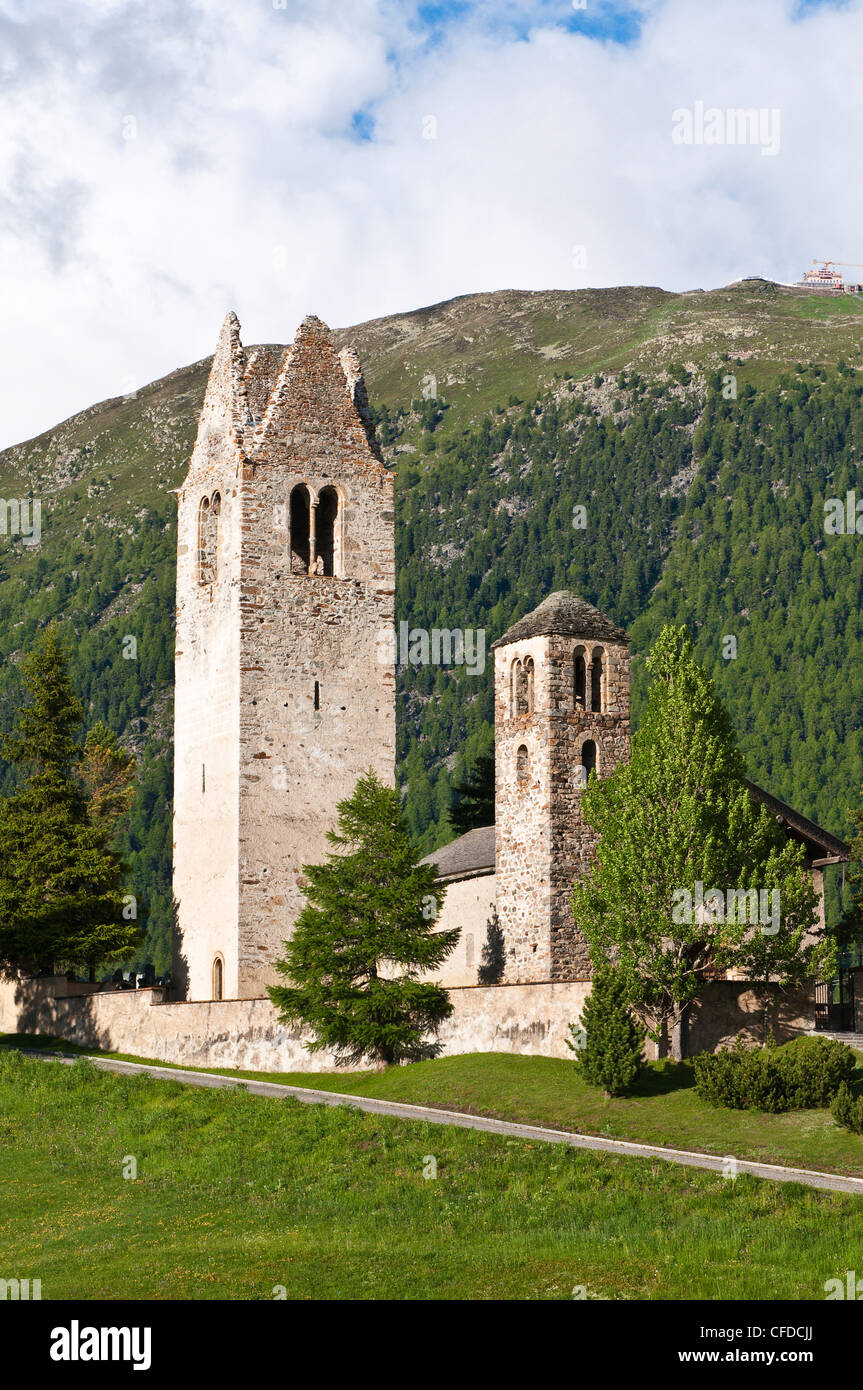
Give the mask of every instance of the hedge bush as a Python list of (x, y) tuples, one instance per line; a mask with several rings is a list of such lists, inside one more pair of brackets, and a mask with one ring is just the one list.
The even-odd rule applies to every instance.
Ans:
[(847, 1083), (855, 1069), (855, 1058), (851, 1049), (838, 1041), (816, 1037), (800, 1037), (782, 1046), (769, 1045), (765, 1048), (747, 1048), (740, 1037), (733, 1047), (715, 1054), (703, 1054), (693, 1059), (697, 1092), (708, 1102), (730, 1108), (777, 1112), (826, 1106), (836, 1097), (843, 1083)]
[(830, 1106), (831, 1114), (836, 1123), (857, 1134), (863, 1134), (863, 1096), (855, 1096), (847, 1083), (843, 1082)]

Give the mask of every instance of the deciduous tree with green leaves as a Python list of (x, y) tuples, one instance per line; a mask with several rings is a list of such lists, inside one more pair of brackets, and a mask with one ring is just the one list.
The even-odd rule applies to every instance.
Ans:
[(124, 919), (124, 901), (120, 889), (124, 866), (115, 844), (121, 816), (130, 805), (134, 760), (118, 747), (114, 734), (98, 725), (84, 748), (78, 739), (83, 713), (68, 676), (68, 658), (55, 625), (50, 625), (36, 649), (21, 661), (21, 673), (31, 701), (19, 710), (14, 731), (3, 742), (3, 756), (18, 769), (22, 779), (17, 789), (0, 803), (0, 969), (9, 975), (21, 968), (55, 968), (59, 965), (87, 964), (92, 977), (98, 964), (126, 957), (135, 950), (141, 938), (135, 923)]
[(311, 1052), (332, 1048), (342, 1065), (370, 1059), (379, 1067), (433, 1055), (436, 1046), (427, 1039), (453, 1011), (448, 995), (438, 983), (421, 981), (420, 975), (439, 966), (456, 945), (459, 929), (434, 930), (445, 893), (432, 866), (420, 863), (421, 851), (410, 841), (397, 790), (384, 786), (372, 770), (359, 780), (351, 797), (337, 803), (338, 830), (327, 833), (332, 850), (324, 864), (304, 866), (307, 900), (276, 969), (287, 983), (268, 988), (283, 1023), (308, 1027), (314, 1036), (306, 1045)]
[[(673, 1031), (675, 1056), (684, 1052), (687, 1009), (714, 973), (742, 967), (757, 981), (793, 987), (831, 970), (834, 946), (818, 932), (817, 896), (804, 863), (804, 847), (788, 839), (769, 810), (754, 799), (745, 782), (745, 765), (728, 715), (709, 678), (694, 658), (692, 641), (684, 627), (665, 626), (647, 660), (652, 679), (646, 712), (631, 744), (631, 759), (601, 781), (592, 776), (582, 796), (582, 813), (600, 837), (595, 860), (573, 892), (573, 910), (597, 969), (612, 959), (631, 1003), (660, 1043)], [(727, 906), (729, 890), (779, 891), (778, 922), (747, 922), (740, 899), (721, 911), (710, 890), (719, 890)], [(685, 912), (686, 893), (691, 895), (693, 911)]]

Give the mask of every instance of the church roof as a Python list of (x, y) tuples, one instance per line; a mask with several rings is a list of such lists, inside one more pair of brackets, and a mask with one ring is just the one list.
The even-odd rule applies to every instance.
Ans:
[(443, 880), (483, 874), (495, 870), (495, 825), (475, 828), (425, 857), (422, 862), (437, 865), (438, 877)]
[(517, 641), (541, 635), (555, 634), (628, 643), (628, 634), (597, 609), (570, 591), (558, 591), (548, 596), (538, 607), (517, 622), (500, 638), (492, 644), (492, 648), (508, 645)]
[(850, 857), (850, 850), (847, 844), (795, 810), (790, 806), (747, 779), (747, 784), (754, 799), (766, 805), (780, 823), (793, 837), (803, 841), (812, 857), (834, 858), (840, 861), (847, 861)]

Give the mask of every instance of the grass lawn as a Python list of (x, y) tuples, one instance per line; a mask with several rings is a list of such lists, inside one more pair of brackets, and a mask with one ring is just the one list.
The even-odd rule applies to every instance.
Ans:
[[(254, 1097), (240, 1091), (204, 1091), (170, 1081), (102, 1074), (84, 1061), (72, 1067), (23, 1059), (10, 1048), (0, 1055), (0, 1269), (5, 1277), (42, 1278), (42, 1298), (271, 1299), (281, 1285), (289, 1298), (570, 1299), (577, 1286), (602, 1299), (824, 1299), (824, 1282), (853, 1268), (863, 1241), (863, 1199), (741, 1177), (734, 1181), (659, 1161), (626, 1159), (328, 1107)], [(123, 1178), (130, 1155), (137, 1161), (137, 1177)], [(426, 1178), (432, 1156), (437, 1162), (437, 1178)]]
[[(667, 1062), (649, 1064), (636, 1095), (607, 1101), (602, 1093), (581, 1081), (572, 1062), (548, 1058), (487, 1053), (447, 1057), (378, 1072), (314, 1073), (268, 1073), (207, 1069), (243, 1078), (279, 1081), (292, 1085), (451, 1109), (555, 1128), (767, 1162), (863, 1176), (863, 1138), (837, 1126), (827, 1110), (805, 1110), (776, 1115), (715, 1108), (702, 1101), (694, 1090), (691, 1067)], [(0, 1035), (0, 1044), (50, 1047), (56, 1050), (82, 1051), (58, 1040)], [(863, 1085), (863, 1055), (859, 1055), (857, 1085)]]

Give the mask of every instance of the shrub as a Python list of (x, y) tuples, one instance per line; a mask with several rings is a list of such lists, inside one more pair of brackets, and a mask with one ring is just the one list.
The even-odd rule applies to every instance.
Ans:
[(755, 1109), (774, 1113), (787, 1110), (813, 1108), (829, 1104), (854, 1071), (855, 1058), (850, 1048), (834, 1040), (812, 1037), (801, 1037), (782, 1046), (748, 1049), (740, 1037), (732, 1048), (713, 1054), (704, 1054), (694, 1059), (696, 1088), (700, 1096), (711, 1103), (737, 1109)]
[(854, 1096), (847, 1082), (843, 1082), (832, 1102), (830, 1108), (831, 1114), (835, 1122), (854, 1133), (863, 1134), (863, 1096)]
[(641, 1070), (644, 1031), (634, 1020), (628, 1006), (624, 987), (619, 977), (609, 965), (595, 971), (591, 992), (582, 1008), (581, 1027), (570, 1025), (573, 1041), (566, 1044), (575, 1053), (580, 1072), (589, 1084), (602, 1087), (608, 1096), (623, 1095), (636, 1081)]

